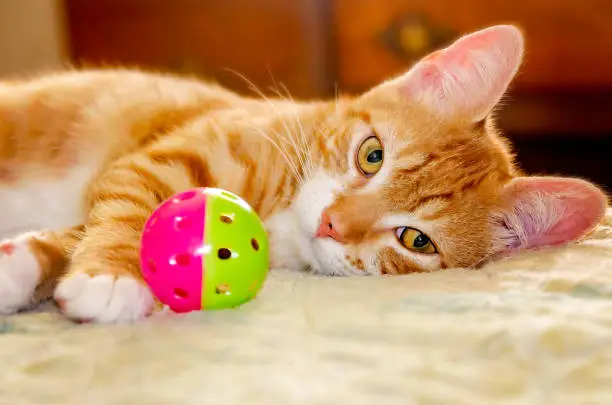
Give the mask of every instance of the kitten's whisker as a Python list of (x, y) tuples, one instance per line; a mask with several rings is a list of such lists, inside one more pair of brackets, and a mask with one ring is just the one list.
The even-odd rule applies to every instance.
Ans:
[[(299, 116), (295, 110), (291, 113), (297, 122), (298, 128), (299, 130), (301, 126), (301, 133), (295, 129), (295, 123), (291, 121), (291, 130), (287, 121), (290, 117), (285, 114), (277, 114), (283, 125), (284, 126), (286, 133), (284, 137), (276, 131), (277, 136), (283, 140), (286, 144), (290, 144), (293, 149), (302, 169), (302, 173), (309, 170), (309, 165), (305, 158), (303, 153), (306, 149), (307, 145), (303, 144), (303, 142), (297, 143), (294, 134), (296, 133), (300, 134), (302, 138), (305, 138), (305, 134), (303, 134), (303, 127), (299, 120)], [(272, 90), (279, 94), (279, 98), (283, 97), (276, 88)]]
[[(295, 154), (300, 161), (300, 166), (303, 170), (308, 168), (300, 152), (301, 150), (291, 135), (291, 131), (286, 121), (286, 114), (282, 114), (277, 105), (267, 96), (249, 79), (241, 73), (228, 67), (227, 70), (235, 74), (249, 85), (252, 90), (271, 106), (279, 120), (280, 120), (287, 134), (284, 136), (277, 131), (272, 129), (275, 133), (280, 141), (287, 145), (289, 143), (294, 150)], [(294, 160), (291, 159), (293, 168), (297, 175), (297, 179), (302, 186), (304, 178), (300, 175)], [(284, 149), (285, 157), (287, 157), (288, 150)], [(275, 143), (276, 148), (281, 151), (280, 147)], [(283, 98), (278, 91), (280, 99)], [(276, 83), (273, 77), (272, 78), (273, 82)]]
[(241, 73), (235, 70), (228, 68), (225, 69), (233, 73), (247, 83), (253, 92), (258, 95), (272, 107), (276, 114), (283, 124), (288, 133), (290, 132), (288, 127), (283, 119), (283, 115), (278, 108), (276, 104), (257, 87), (254, 82), (253, 82)]
[(251, 126), (261, 136), (265, 139), (269, 141), (281, 154), (287, 164), (293, 173), (297, 181), (301, 186), (303, 181), (296, 165), (292, 158), (288, 155), (284, 149), (281, 149), (279, 145), (268, 135), (259, 127), (254, 124), (245, 121), (244, 123)]
[[(283, 148), (271, 137), (260, 127), (252, 123), (244, 121), (244, 123), (256, 130), (258, 134), (266, 139), (273, 144), (273, 145), (283, 156), (288, 163), (295, 169), (297, 169), (296, 161), (290, 156), (289, 151), (285, 148), (283, 143)], [(272, 128), (269, 129), (282, 141), (278, 132)]]
[[(284, 118), (285, 114), (282, 114), (277, 105), (256, 86), (254, 82), (253, 82), (241, 73), (235, 70), (228, 68), (225, 69), (229, 71), (236, 75), (248, 84), (252, 91), (258, 95), (268, 103), (269, 103), (274, 110), (277, 116), (283, 124), (288, 134), (291, 140), (291, 132)], [(277, 95), (281, 99), (287, 98), (280, 93), (277, 88), (271, 88)], [(276, 81), (272, 75), (270, 70), (269, 72), (274, 85), (277, 86)], [(294, 148), (298, 147), (293, 143)], [(293, 98), (289, 95), (291, 100), (293, 101)]]
[[(303, 175), (302, 175), (304, 168), (304, 164), (298, 152), (297, 157), (299, 160), (299, 168), (303, 170), (299, 172), (299, 176), (300, 184), (301, 186), (303, 183)], [(288, 142), (286, 140), (280, 133), (273, 128), (269, 129), (281, 140), (282, 140), (284, 145), (287, 145)], [(289, 153), (289, 151), (285, 149), (284, 149), (286, 153)], [(295, 150), (295, 146), (296, 145), (292, 144), (294, 150)], [(295, 165), (296, 162), (292, 159)], [(295, 166), (298, 167), (298, 165)]]
[[(308, 141), (304, 127), (299, 115), (299, 114), (295, 113), (296, 120), (299, 127), (302, 144), (306, 152), (306, 157), (308, 161), (308, 164), (306, 168), (308, 172), (308, 177), (310, 177), (312, 168), (313, 166), (311, 150), (310, 144)], [(295, 102), (295, 101), (288, 88), (284, 83), (279, 83), (282, 87), (290, 101)]]
[(311, 172), (313, 167), (312, 154), (310, 142), (308, 142), (306, 133), (303, 125), (299, 116), (300, 115), (296, 115), (297, 125), (298, 123), (301, 138), (302, 140), (305, 153), (305, 165), (304, 170), (307, 174), (307, 177), (311, 178)]
[[(291, 145), (294, 149), (294, 151), (299, 157), (299, 148), (295, 143), (291, 136), (291, 132), (285, 118), (285, 114), (282, 114), (277, 105), (267, 96), (250, 80), (244, 75), (232, 69), (227, 69), (232, 72), (247, 83), (255, 93), (259, 95), (263, 100), (269, 104), (272, 108), (285, 129)], [(284, 137), (279, 137), (280, 138), (286, 138)]]
[[(294, 110), (293, 117), (294, 115), (298, 127), (300, 138), (299, 138), (301, 150), (305, 151), (304, 158), (300, 158), (303, 166), (303, 170), (306, 174), (307, 177), (311, 177), (311, 173), (313, 165), (310, 143), (308, 142), (305, 129), (298, 113)], [(274, 85), (277, 87), (272, 89), (278, 97), (282, 99), (285, 98), (292, 102), (296, 102), (285, 84), (281, 82), (277, 82), (271, 75)], [(280, 85), (285, 94), (283, 94), (279, 88)]]
[(234, 74), (244, 81), (254, 93), (265, 99), (267, 99), (267, 98), (263, 92), (258, 88), (254, 82), (249, 79), (243, 74), (233, 69), (229, 68), (224, 68), (224, 70), (226, 70)]

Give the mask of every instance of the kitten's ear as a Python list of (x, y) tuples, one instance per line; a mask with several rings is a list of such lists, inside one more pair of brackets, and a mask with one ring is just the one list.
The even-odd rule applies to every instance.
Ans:
[(443, 118), (462, 118), (477, 122), (485, 118), (500, 100), (517, 71), (522, 60), (524, 44), (522, 33), (515, 27), (508, 25), (498, 25), (472, 33), (459, 39), (448, 47), (428, 55), (420, 61), (406, 74), (391, 83), (399, 87), (404, 96), (416, 101)]
[(503, 209), (495, 215), (495, 233), (502, 245), (501, 250), (510, 251), (558, 245), (579, 240), (592, 231), (604, 217), (607, 205), (607, 198), (601, 190), (589, 182), (577, 179), (552, 177), (523, 177), (512, 180), (502, 192)]

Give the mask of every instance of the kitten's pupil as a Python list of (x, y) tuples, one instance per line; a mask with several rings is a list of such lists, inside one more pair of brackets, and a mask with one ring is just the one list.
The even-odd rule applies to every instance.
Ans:
[(383, 157), (383, 151), (382, 149), (378, 149), (371, 152), (367, 155), (367, 161), (370, 163), (376, 163), (382, 161)]
[(415, 248), (422, 248), (426, 246), (430, 243), (430, 239), (426, 236), (424, 234), (420, 234), (414, 239), (413, 244)]

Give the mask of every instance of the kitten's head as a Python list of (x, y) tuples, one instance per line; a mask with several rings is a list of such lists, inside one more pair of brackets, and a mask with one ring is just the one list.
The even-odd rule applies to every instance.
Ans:
[(339, 102), (337, 108), (320, 134), (319, 143), (325, 159), (299, 192), (294, 204), (303, 238), (303, 253), (315, 271), (330, 274), (394, 274), (435, 270), (440, 268), (474, 266), (496, 255), (518, 250), (566, 243), (583, 237), (594, 228), (604, 215), (606, 204), (605, 195), (592, 184), (576, 179), (545, 177), (520, 177), (504, 142), (497, 134), (490, 116), (519, 67), (523, 52), (523, 37), (513, 26), (496, 26), (463, 37), (447, 48), (427, 56), (404, 75), (379, 85), (358, 98)]

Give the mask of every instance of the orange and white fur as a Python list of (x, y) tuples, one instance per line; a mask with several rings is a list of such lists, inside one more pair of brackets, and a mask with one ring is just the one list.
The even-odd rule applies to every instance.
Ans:
[(126, 70), (71, 71), (24, 80), (0, 83), (0, 237), (0, 314), (22, 310), (53, 296), (64, 314), (77, 321), (106, 323), (136, 321), (159, 307), (141, 278), (139, 267), (139, 239), (144, 222), (157, 205), (172, 194), (199, 185), (225, 188), (247, 199), (265, 221), (270, 236), (272, 267), (284, 267), (331, 275), (372, 275), (426, 272), (453, 267), (475, 267), (493, 257), (517, 251), (577, 241), (593, 230), (605, 213), (606, 197), (596, 186), (578, 179), (522, 176), (513, 163), (508, 147), (496, 129), (491, 114), (519, 67), (523, 52), (523, 36), (514, 26), (494, 26), (459, 39), (449, 47), (429, 55), (404, 74), (375, 87), (360, 96), (327, 101), (297, 102), (286, 99), (245, 98), (216, 86), (185, 78)]

